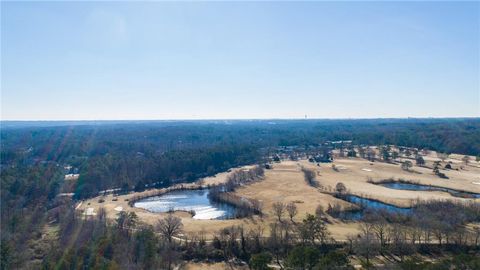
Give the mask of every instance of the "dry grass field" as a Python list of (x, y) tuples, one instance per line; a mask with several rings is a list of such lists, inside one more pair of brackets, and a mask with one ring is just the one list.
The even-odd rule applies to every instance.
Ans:
[(244, 266), (240, 266), (224, 263), (226, 262), (210, 263), (199, 263), (189, 262), (184, 265), (179, 267), (178, 269), (181, 270), (200, 270), (204, 269), (219, 270), (246, 270), (250, 268), (246, 265)]
[[(419, 184), (436, 186), (449, 188), (457, 190), (480, 193), (480, 185), (475, 183), (480, 182), (480, 169), (473, 164), (466, 166), (459, 163), (453, 163), (453, 170), (440, 170), (450, 178), (444, 179), (440, 178), (433, 173), (431, 167), (432, 163), (427, 161), (426, 167), (413, 166), (410, 171), (405, 171), (401, 169), (400, 164), (394, 164), (379, 162), (368, 162), (367, 160), (356, 158), (347, 158), (343, 159), (336, 159), (334, 163), (338, 171), (333, 170), (330, 164), (323, 164), (319, 167), (314, 164), (304, 161), (299, 162), (304, 166), (316, 170), (318, 174), (317, 178), (323, 186), (333, 191), (338, 182), (344, 183), (350, 193), (365, 197), (372, 198), (387, 203), (399, 206), (409, 206), (415, 200), (445, 199), (462, 201), (467, 199), (455, 197), (446, 192), (420, 191), (396, 190), (366, 182), (369, 180), (376, 182), (387, 179), (404, 180), (414, 182)], [(465, 169), (454, 170), (461, 165)]]
[[(425, 167), (413, 166), (410, 171), (402, 170), (399, 161), (395, 164), (379, 162), (370, 162), (364, 159), (356, 158), (338, 158), (332, 163), (322, 163), (318, 166), (305, 160), (295, 161), (284, 161), (273, 164), (273, 169), (265, 170), (264, 180), (236, 189), (237, 195), (262, 201), (264, 216), (229, 220), (195, 220), (186, 212), (174, 213), (181, 218), (184, 225), (185, 234), (191, 236), (204, 235), (208, 240), (222, 228), (234, 225), (241, 225), (248, 230), (253, 230), (263, 229), (267, 234), (269, 225), (277, 218), (273, 215), (272, 205), (278, 201), (286, 203), (294, 202), (298, 209), (298, 214), (295, 219), (299, 221), (308, 213), (313, 213), (320, 204), (325, 210), (329, 204), (337, 203), (344, 207), (351, 207), (349, 203), (338, 199), (315, 188), (308, 185), (301, 170), (302, 166), (316, 171), (316, 178), (325, 190), (333, 190), (338, 181), (344, 183), (349, 192), (399, 206), (408, 206), (417, 199), (424, 200), (454, 200), (463, 201), (468, 200), (480, 202), (480, 199), (466, 199), (455, 197), (445, 192), (395, 190), (369, 183), (368, 179), (375, 182), (385, 179), (402, 179), (422, 184), (438, 186), (459, 190), (480, 193), (480, 173), (479, 163), (473, 160), (467, 165), (462, 163), (461, 156), (453, 155), (446, 162), (451, 161), (453, 165), (453, 170), (442, 170), (450, 179), (441, 179), (433, 173), (431, 168), (433, 161), (437, 160), (434, 152), (425, 157), (427, 163)], [(138, 194), (134, 193), (115, 197), (111, 195), (94, 198), (84, 201), (77, 208), (81, 211), (97, 212), (102, 206), (110, 219), (114, 219), (119, 211), (135, 211), (142, 222), (154, 225), (166, 213), (152, 213), (142, 209), (130, 207), (127, 200)], [(347, 236), (358, 232), (358, 224), (351, 222), (345, 223), (338, 220), (331, 219), (332, 223), (327, 226), (335, 239), (344, 240)], [(219, 174), (214, 177), (205, 178), (202, 184), (219, 184), (226, 181), (228, 174), (242, 168), (238, 168), (231, 171)], [(337, 170), (332, 170), (332, 164), (336, 166)], [(147, 194), (152, 191), (146, 191), (142, 194)], [(100, 203), (100, 198), (105, 201)]]

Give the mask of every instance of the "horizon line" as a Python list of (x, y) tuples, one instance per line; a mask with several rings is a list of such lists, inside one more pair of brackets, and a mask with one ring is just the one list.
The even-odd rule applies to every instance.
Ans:
[(427, 117), (424, 116), (420, 117), (362, 117), (356, 118), (352, 117), (348, 118), (344, 117), (334, 118), (270, 118), (190, 118), (168, 119), (0, 119), (0, 122), (108, 122), (119, 121), (123, 122), (132, 121), (169, 121), (167, 122), (182, 121), (255, 121), (278, 120), (388, 120), (393, 119), (397, 120), (408, 119), (479, 119), (480, 116), (458, 116), (448, 117), (450, 116), (442, 117)]

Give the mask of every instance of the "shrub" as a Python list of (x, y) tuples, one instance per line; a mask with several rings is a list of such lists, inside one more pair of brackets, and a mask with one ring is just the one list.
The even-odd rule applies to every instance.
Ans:
[(412, 162), (407, 160), (408, 161), (404, 161), (401, 166), (402, 169), (406, 171), (409, 171), (412, 166), (413, 166)]
[(313, 170), (307, 169), (302, 167), (302, 171), (304, 174), (304, 178), (307, 183), (311, 186), (314, 187), (318, 187), (319, 185), (318, 181), (315, 178), (315, 173)]
[(314, 247), (306, 246), (297, 246), (291, 250), (287, 258), (286, 262), (288, 266), (294, 269), (312, 269), (317, 263), (320, 257), (320, 251)]
[(425, 161), (423, 157), (419, 155), (416, 157), (416, 164), (419, 166), (423, 166), (425, 163)]
[(346, 187), (342, 182), (338, 182), (336, 185), (335, 190), (337, 194), (342, 195), (346, 193), (347, 192), (347, 188)]
[(265, 252), (263, 252), (261, 253), (252, 255), (249, 265), (250, 265), (251, 269), (258, 270), (266, 270), (271, 268), (269, 267), (268, 266), (268, 262), (269, 264), (272, 258), (270, 254)]
[(349, 261), (348, 256), (346, 253), (339, 251), (331, 251), (321, 258), (317, 265), (316, 264), (315, 269), (354, 269), (353, 267), (349, 265)]

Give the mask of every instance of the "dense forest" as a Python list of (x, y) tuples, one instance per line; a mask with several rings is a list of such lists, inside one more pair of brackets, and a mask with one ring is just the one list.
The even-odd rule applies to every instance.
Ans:
[[(97, 220), (85, 221), (76, 220), (72, 209), (75, 200), (95, 196), (101, 191), (109, 189), (119, 189), (124, 192), (152, 187), (162, 187), (181, 182), (188, 182), (242, 165), (263, 162), (265, 157), (280, 147), (287, 146), (307, 147), (321, 144), (327, 141), (352, 140), (355, 144), (378, 145), (391, 144), (435, 150), (441, 152), (480, 155), (480, 119), (383, 119), (379, 120), (294, 120), (205, 121), (85, 122), (38, 122), (30, 123), (2, 122), (1, 137), (1, 269), (21, 268), (36, 260), (47, 269), (75, 269), (82, 264), (105, 268), (148, 268), (158, 259), (153, 259), (158, 249), (167, 248), (158, 246), (150, 228), (142, 228), (131, 233), (122, 226), (113, 227), (105, 224), (101, 216)], [(60, 224), (60, 242), (50, 248), (32, 248), (32, 240), (42, 240), (45, 224)], [(122, 245), (136, 252), (127, 262), (119, 249)], [(78, 173), (80, 178), (71, 184), (64, 180), (66, 173)], [(62, 192), (71, 192), (75, 194), (72, 199), (58, 196)], [(78, 239), (69, 239), (73, 231)], [(145, 245), (151, 245), (151, 250), (147, 251)], [(92, 257), (97, 252), (104, 256)], [(53, 263), (61, 258), (59, 265)], [(122, 235), (112, 232), (123, 231)]]
[(16, 125), (9, 123), (2, 129), (1, 140), (1, 149), (2, 168), (16, 167), (20, 169), (49, 163), (72, 166), (80, 170), (80, 178), (75, 194), (80, 198), (96, 195), (99, 191), (111, 188), (121, 188), (132, 189), (139, 185), (168, 185), (173, 181), (191, 181), (199, 177), (210, 175), (243, 164), (258, 162), (268, 149), (280, 146), (298, 145), (302, 146), (317, 145), (329, 140), (351, 140), (355, 143), (373, 145), (391, 144), (436, 150), (441, 152), (477, 155), (480, 151), (480, 121), (476, 119), (409, 119), (407, 120), (310, 120), (288, 121), (284, 120), (266, 121), (230, 121), (164, 122), (101, 122), (96, 124), (90, 123), (62, 126), (60, 121), (59, 126), (41, 127), (27, 127), (24, 123)]

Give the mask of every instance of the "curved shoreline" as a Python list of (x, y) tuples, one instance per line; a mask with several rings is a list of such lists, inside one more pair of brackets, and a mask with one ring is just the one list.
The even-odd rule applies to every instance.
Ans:
[(167, 213), (172, 213), (180, 211), (190, 213), (193, 219), (205, 220), (210, 219), (218, 219), (223, 220), (236, 218), (238, 209), (236, 205), (229, 202), (217, 201), (210, 199), (210, 193), (212, 189), (203, 187), (197, 188), (192, 187), (188, 189), (181, 189), (171, 190), (155, 196), (149, 196), (139, 199), (132, 203), (132, 207), (142, 209), (154, 214)]
[[(396, 180), (394, 179), (386, 179), (378, 181), (372, 181), (369, 183), (392, 189), (399, 190), (417, 191), (432, 192), (444, 192), (449, 194), (454, 197), (460, 198), (471, 199), (476, 199), (480, 198), (480, 194), (474, 192), (457, 189), (449, 188), (441, 186), (435, 185), (426, 184), (422, 184), (418, 182), (401, 179)], [(388, 187), (383, 184), (405, 184), (422, 187), (426, 187), (427, 189), (421, 190), (423, 189), (407, 189)], [(465, 194), (466, 196), (456, 196)], [(430, 191), (428, 188), (431, 188)], [(469, 195), (472, 197), (467, 196)]]

